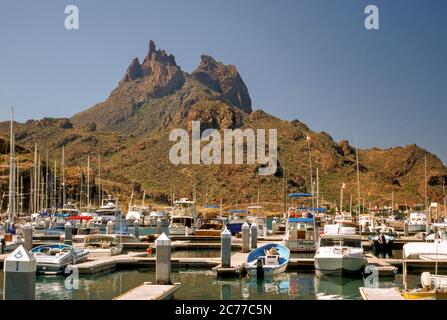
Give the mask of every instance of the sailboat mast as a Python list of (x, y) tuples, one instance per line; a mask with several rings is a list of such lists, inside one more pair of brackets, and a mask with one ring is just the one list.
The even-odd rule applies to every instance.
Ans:
[(79, 204), (81, 211), (82, 209), (82, 205), (83, 189), (83, 169), (82, 164), (81, 162), (80, 173), (80, 187), (79, 200)]
[(359, 166), (358, 149), (357, 136), (355, 137), (356, 151), (356, 162), (357, 180), (357, 190), (358, 204), (357, 215), (359, 219), (361, 205), (360, 186), (360, 181)]
[(61, 163), (62, 169), (62, 204), (63, 206), (66, 202), (66, 196), (65, 179), (65, 155), (64, 146), (62, 146), (62, 165)]
[(87, 205), (89, 211), (90, 205), (90, 158), (88, 154), (87, 161)]
[(11, 223), (14, 217), (15, 213), (15, 143), (14, 139), (13, 118), (13, 107), (11, 107), (11, 111), (10, 134), (10, 162), (9, 193), (9, 197), (8, 218)]
[(37, 190), (38, 186), (37, 180), (38, 182), (37, 175), (37, 143), (35, 143), (34, 159), (33, 174), (34, 172), (33, 189), (33, 209), (34, 213), (38, 211), (37, 206), (37, 193), (36, 188)]
[(45, 178), (45, 208), (48, 209), (49, 204), (48, 200), (49, 196), (49, 159), (49, 153), (47, 148), (46, 155), (46, 159)]
[(98, 191), (99, 197), (99, 206), (101, 206), (102, 202), (102, 197), (101, 180), (101, 155), (99, 152), (98, 157), (98, 179), (99, 193)]
[(53, 187), (54, 199), (54, 208), (56, 211), (57, 205), (57, 160), (54, 160), (54, 183)]
[(425, 155), (424, 160), (424, 208), (426, 212), (427, 210), (427, 158)]

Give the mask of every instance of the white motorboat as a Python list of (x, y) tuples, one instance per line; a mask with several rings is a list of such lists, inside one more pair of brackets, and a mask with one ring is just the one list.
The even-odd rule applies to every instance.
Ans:
[(427, 225), (428, 225), (427, 221), (427, 217), (426, 213), (422, 212), (411, 212), (410, 215), (408, 222), (408, 232), (410, 233), (427, 232)]
[(122, 251), (123, 247), (120, 241), (119, 236), (115, 235), (94, 234), (85, 236), (84, 241), (83, 247), (89, 251), (92, 257), (101, 257), (119, 255)]
[(318, 274), (336, 275), (347, 274), (361, 274), (367, 262), (362, 245), (362, 240), (360, 235), (334, 233), (336, 234), (323, 234), (320, 238), (319, 248), (317, 250), (314, 260), (315, 268)]
[(265, 213), (262, 206), (248, 206), (247, 208), (248, 214), (246, 218), (247, 223), (251, 226), (254, 222), (256, 224), (257, 228), (257, 232), (258, 236), (262, 235), (263, 236), (267, 236), (268, 234)]
[(105, 229), (106, 226), (109, 221), (115, 222), (117, 226), (118, 225), (123, 226), (128, 226), (122, 211), (118, 204), (118, 200), (109, 195), (107, 199), (103, 199), (100, 208), (96, 212), (96, 216), (93, 217), (93, 224), (97, 226), (101, 229)]
[(181, 198), (174, 202), (174, 206), (172, 215), (170, 220), (169, 235), (190, 235), (194, 234), (195, 229), (198, 215), (196, 210), (194, 201), (191, 201), (186, 198)]
[(37, 265), (37, 272), (42, 273), (51, 274), (55, 274), (63, 272), (67, 266), (83, 262), (87, 259), (89, 255), (89, 251), (85, 249), (81, 248), (76, 248), (70, 245), (62, 244), (56, 243), (58, 244), (49, 244), (43, 245), (36, 247), (31, 250), (32, 253), (36, 259)]
[(5, 234), (1, 236), (0, 248), (0, 252), (9, 252), (13, 251), (23, 244), (23, 239), (19, 235), (13, 234)]
[(289, 208), (288, 213), (288, 218), (286, 226), (286, 230), (284, 240), (284, 245), (292, 252), (315, 252), (317, 246), (315, 236), (316, 234), (314, 228), (315, 223), (314, 218), (312, 214), (306, 210), (295, 208)]
[(161, 227), (169, 227), (170, 223), (170, 220), (168, 215), (165, 211), (159, 210), (157, 211), (152, 211), (149, 216), (149, 225), (152, 227), (157, 227), (158, 225), (158, 221), (159, 219), (161, 223)]

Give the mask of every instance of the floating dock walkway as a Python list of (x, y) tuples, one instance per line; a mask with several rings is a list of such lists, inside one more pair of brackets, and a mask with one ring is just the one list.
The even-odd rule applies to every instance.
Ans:
[(174, 293), (181, 287), (180, 283), (176, 283), (171, 285), (157, 285), (150, 282), (146, 282), (141, 285), (119, 296), (114, 298), (113, 300), (170, 300), (174, 298)]
[(363, 300), (405, 300), (401, 294), (398, 288), (372, 288), (362, 287), (360, 288), (359, 289)]

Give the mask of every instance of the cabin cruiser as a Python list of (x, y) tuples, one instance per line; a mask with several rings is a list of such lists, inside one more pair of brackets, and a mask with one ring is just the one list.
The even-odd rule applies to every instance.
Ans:
[(110, 221), (114, 222), (117, 225), (121, 225), (125, 224), (127, 227), (127, 223), (124, 218), (125, 218), (121, 209), (118, 204), (118, 200), (109, 195), (107, 199), (103, 199), (100, 208), (96, 211), (96, 215), (93, 219), (93, 224), (97, 226), (103, 231), (106, 227), (107, 223)]
[(361, 236), (355, 234), (355, 228), (349, 229), (337, 225), (326, 228), (328, 232), (320, 236), (319, 246), (315, 255), (314, 260), (315, 268), (318, 274), (326, 274), (330, 275), (334, 274), (338, 275), (343, 274), (361, 274), (367, 262), (362, 245), (362, 240)]
[(285, 235), (284, 240), (284, 245), (292, 252), (315, 252), (316, 248), (316, 237), (314, 215), (306, 210), (301, 210), (298, 208), (289, 208), (288, 213), (288, 218), (287, 222)]
[(374, 222), (374, 218), (372, 215), (366, 214), (364, 214), (359, 216), (359, 225), (361, 232), (373, 232), (372, 228), (373, 228), (375, 224)]
[(161, 227), (169, 227), (170, 223), (170, 220), (168, 215), (165, 211), (159, 210), (157, 211), (151, 211), (151, 213), (149, 215), (149, 226), (154, 227), (158, 227), (158, 221), (159, 219), (161, 223)]
[(191, 201), (186, 198), (181, 198), (178, 200), (174, 201), (174, 206), (171, 218), (170, 223), (169, 231), (170, 235), (193, 235), (196, 227), (197, 217), (198, 215), (196, 210), (194, 201)]
[(219, 218), (201, 218), (199, 221), (199, 226), (197, 230), (195, 231), (194, 235), (199, 236), (220, 236), (225, 226), (224, 220)]
[(118, 235), (113, 235), (95, 234), (93, 235), (89, 235), (85, 236), (83, 245), (84, 249), (86, 249), (90, 252), (90, 256), (97, 257), (102, 257), (119, 255), (122, 251), (123, 247)]
[(38, 273), (55, 274), (64, 272), (65, 268), (69, 265), (80, 263), (86, 261), (89, 255), (89, 251), (85, 249), (81, 248), (76, 248), (70, 245), (55, 243), (57, 244), (49, 244), (43, 245), (36, 247), (31, 250), (32, 253), (36, 259)]
[(426, 232), (427, 230), (427, 223), (428, 225), (427, 216), (424, 212), (411, 212), (410, 215), (408, 222), (408, 232), (411, 233)]
[(133, 226), (135, 221), (139, 221), (140, 225), (145, 225), (145, 219), (149, 214), (150, 211), (148, 206), (140, 205), (130, 205), (128, 211), (125, 218), (127, 221), (129, 226)]
[(251, 251), (247, 257), (247, 260), (245, 266), (247, 273), (251, 276), (271, 276), (285, 272), (289, 260), (290, 254), (289, 249), (283, 246), (276, 243), (269, 243), (262, 246)]

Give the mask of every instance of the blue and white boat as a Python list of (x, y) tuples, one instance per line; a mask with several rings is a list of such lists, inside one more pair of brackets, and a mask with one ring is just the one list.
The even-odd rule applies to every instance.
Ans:
[(55, 243), (57, 244), (49, 244), (43, 245), (36, 247), (31, 250), (32, 253), (36, 259), (37, 265), (37, 273), (54, 274), (63, 273), (67, 266), (83, 262), (87, 259), (89, 255), (89, 251), (85, 249), (81, 248), (76, 248), (70, 245)]
[(245, 210), (241, 210), (234, 209), (227, 211), (230, 213), (227, 225), (227, 229), (231, 232), (232, 235), (236, 235), (242, 231), (242, 226), (246, 221), (246, 217), (249, 211)]
[(269, 243), (262, 246), (251, 251), (247, 257), (245, 268), (250, 276), (271, 276), (285, 272), (289, 260), (290, 254), (290, 250), (283, 246), (276, 243)]

